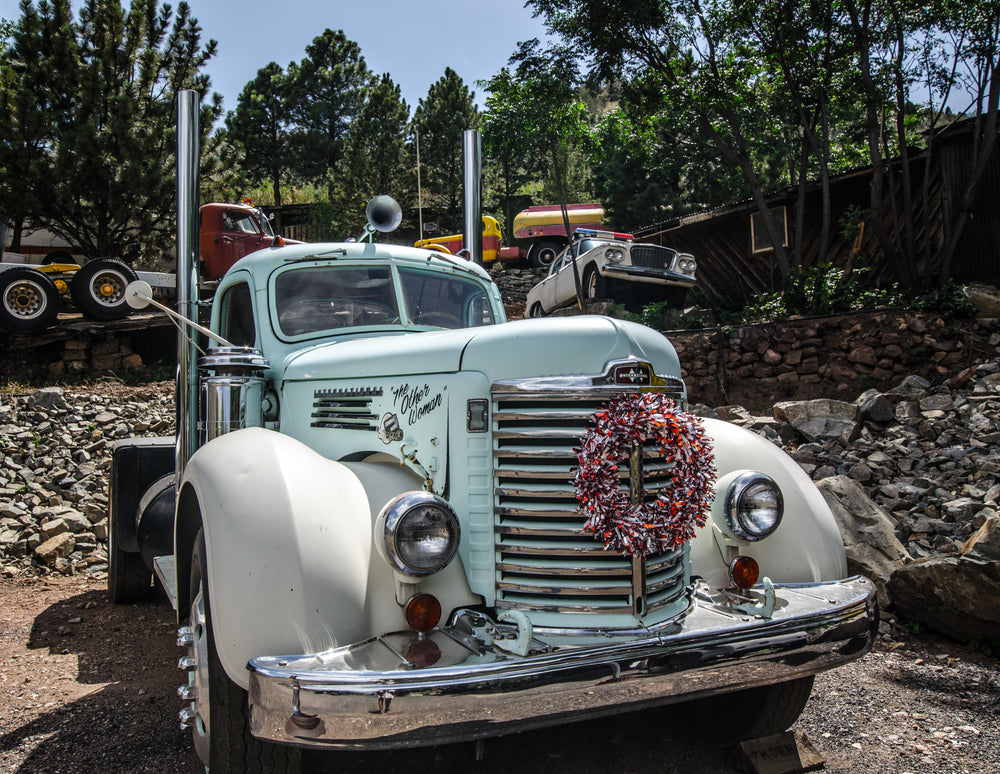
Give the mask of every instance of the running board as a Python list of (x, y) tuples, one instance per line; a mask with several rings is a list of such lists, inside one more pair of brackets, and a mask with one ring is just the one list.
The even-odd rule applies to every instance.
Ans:
[(156, 556), (153, 561), (156, 574), (168, 598), (173, 609), (176, 611), (178, 602), (177, 595), (176, 570), (175, 557), (172, 555)]

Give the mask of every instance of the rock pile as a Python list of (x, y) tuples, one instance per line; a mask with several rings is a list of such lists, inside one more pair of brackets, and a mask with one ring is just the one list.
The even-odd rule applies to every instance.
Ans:
[[(827, 399), (778, 402), (769, 416), (756, 416), (738, 405), (697, 411), (746, 426), (782, 446), (817, 483), (838, 518), (848, 551), (849, 568), (877, 580), (883, 604), (893, 604), (902, 615), (966, 639), (985, 638), (1000, 641), (1000, 446), (1000, 363), (993, 361), (966, 369), (947, 382), (934, 386), (920, 376), (909, 376), (885, 392), (869, 390), (852, 403)], [(174, 434), (173, 384), (164, 383), (143, 388), (66, 391), (51, 387), (29, 395), (0, 397), (0, 570), (9, 577), (35, 566), (66, 573), (103, 573), (107, 565), (107, 485), (113, 442), (120, 438)]]
[(848, 551), (849, 569), (870, 576), (879, 584), (883, 604), (891, 603), (906, 617), (960, 638), (1000, 640), (1000, 447), (1000, 363), (990, 362), (966, 369), (947, 382), (934, 386), (919, 376), (908, 376), (886, 393), (868, 390), (852, 403), (826, 399), (776, 403), (772, 416), (756, 417), (737, 405), (705, 412), (747, 426), (783, 446), (820, 487), (838, 519)]
[(174, 431), (173, 385), (165, 383), (140, 389), (100, 388), (94, 392), (67, 392), (57, 387), (42, 389), (31, 395), (0, 396), (0, 569), (9, 578), (34, 565), (69, 574), (77, 572), (98, 573), (107, 571), (107, 496), (112, 447), (116, 440), (134, 436), (172, 435)]

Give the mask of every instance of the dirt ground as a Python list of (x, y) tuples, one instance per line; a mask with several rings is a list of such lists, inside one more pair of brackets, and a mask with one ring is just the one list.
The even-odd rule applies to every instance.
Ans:
[[(76, 577), (28, 577), (0, 582), (0, 774), (170, 773), (191, 771), (190, 735), (179, 728), (177, 687), (181, 682), (173, 612), (165, 602), (112, 606), (102, 582)], [(1000, 771), (1000, 674), (997, 661), (943, 640), (910, 636), (887, 625), (877, 649), (860, 661), (818, 677), (811, 701), (797, 726), (825, 759), (825, 774), (981, 774)], [(407, 752), (352, 754), (307, 758), (306, 772), (434, 772), (460, 768), (473, 774), (568, 771), (595, 774), (607, 772), (702, 772), (713, 774), (747, 770), (740, 749), (723, 745), (727, 731), (738, 719), (720, 717), (716, 735), (720, 746), (671, 738), (669, 712), (646, 712), (505, 737), (476, 746), (472, 743)]]

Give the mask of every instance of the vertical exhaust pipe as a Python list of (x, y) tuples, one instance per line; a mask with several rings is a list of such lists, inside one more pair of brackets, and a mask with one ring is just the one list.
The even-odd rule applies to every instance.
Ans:
[[(200, 95), (194, 90), (180, 90), (178, 94), (177, 137), (177, 223), (176, 292), (178, 313), (185, 319), (197, 321), (199, 213), (198, 186), (199, 154), (199, 115)], [(178, 365), (176, 377), (176, 438), (175, 463), (176, 481), (180, 480), (187, 460), (197, 448), (197, 414), (198, 396), (197, 351), (193, 340), (195, 332), (182, 323), (178, 328)]]
[(463, 135), (463, 178), (464, 200), (464, 245), (469, 251), (471, 260), (478, 265), (483, 265), (482, 221), (481, 204), (481, 136), (479, 130), (464, 130)]

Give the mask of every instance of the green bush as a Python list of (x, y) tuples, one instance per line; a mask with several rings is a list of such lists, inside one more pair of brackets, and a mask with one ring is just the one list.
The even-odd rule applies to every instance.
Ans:
[[(966, 298), (963, 287), (951, 280), (939, 288), (919, 293), (905, 293), (896, 283), (883, 287), (871, 287), (868, 282), (870, 269), (864, 268), (847, 273), (842, 269), (828, 265), (803, 270), (797, 287), (791, 283), (777, 291), (758, 295), (741, 307), (730, 298), (722, 298), (709, 303), (703, 298), (703, 303), (711, 308), (711, 315), (700, 309), (687, 316), (662, 301), (649, 305), (630, 318), (654, 328), (697, 328), (714, 324), (733, 325), (784, 320), (793, 314), (820, 315), (879, 309), (936, 312), (952, 317), (974, 317), (977, 309)], [(676, 318), (676, 324), (664, 324), (665, 315), (671, 323)]]

